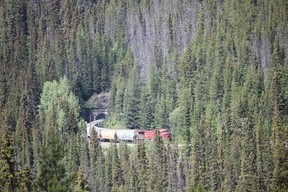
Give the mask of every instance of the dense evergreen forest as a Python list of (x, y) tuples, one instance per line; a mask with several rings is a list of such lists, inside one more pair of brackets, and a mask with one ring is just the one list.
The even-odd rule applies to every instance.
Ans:
[[(35, 191), (60, 192), (69, 191), (82, 192), (86, 191), (121, 192), (201, 191), (246, 192), (281, 192), (288, 191), (288, 0), (282, 0), (45, 0), (0, 0), (0, 187), (0, 191)], [(86, 138), (86, 128), (84, 104), (93, 94), (110, 92), (110, 103), (107, 124), (118, 126), (123, 121), (125, 127), (133, 129), (154, 129), (170, 127), (172, 134), (172, 141), (162, 140), (159, 135), (152, 141), (140, 141), (130, 148), (125, 142), (118, 145), (112, 142), (110, 148), (102, 148), (98, 140), (97, 133), (93, 133), (90, 142)]]

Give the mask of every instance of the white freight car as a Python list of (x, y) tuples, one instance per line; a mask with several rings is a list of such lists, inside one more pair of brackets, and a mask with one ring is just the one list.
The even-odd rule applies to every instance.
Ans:
[(137, 131), (133, 130), (116, 130), (117, 139), (119, 140), (126, 141), (135, 141), (137, 137), (138, 133)]

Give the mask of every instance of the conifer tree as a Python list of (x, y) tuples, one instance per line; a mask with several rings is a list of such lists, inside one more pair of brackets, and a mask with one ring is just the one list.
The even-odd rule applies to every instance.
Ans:
[(150, 158), (150, 179), (149, 185), (151, 191), (166, 191), (168, 187), (168, 177), (167, 168), (168, 170), (167, 161), (167, 152), (162, 139), (160, 136), (160, 132), (158, 131), (157, 130), (156, 135), (153, 139), (153, 149)]
[(130, 162), (130, 153), (126, 142), (122, 143), (120, 143), (119, 152), (120, 150), (120, 162), (122, 170), (123, 180), (123, 187), (124, 191), (129, 191), (130, 183), (130, 174), (129, 172), (131, 167)]
[(177, 100), (176, 88), (176, 84), (174, 80), (169, 78), (167, 81), (166, 88), (166, 98), (165, 102), (166, 100), (167, 113), (169, 114), (176, 108)]
[(236, 191), (257, 191), (258, 189), (257, 182), (256, 184), (255, 165), (253, 164), (255, 161), (255, 152), (253, 148), (255, 147), (254, 142), (256, 141), (252, 141), (256, 138), (254, 138), (253, 129), (254, 128), (252, 122), (251, 124), (251, 119), (247, 118), (245, 124), (243, 128), (245, 132), (244, 135), (243, 139), (241, 143), (242, 150), (241, 155), (241, 173), (239, 179), (239, 183), (236, 189)]
[(127, 88), (125, 89), (124, 102), (124, 116), (126, 127), (136, 129), (140, 127), (140, 118), (139, 114), (140, 100), (140, 84), (138, 71), (138, 67), (136, 66), (135, 65), (129, 74), (129, 78), (127, 84)]
[(137, 188), (136, 191), (143, 192), (148, 190), (148, 181), (147, 183), (148, 177), (148, 161), (146, 153), (146, 149), (144, 141), (139, 140), (137, 144), (137, 151), (136, 170), (138, 178), (137, 181), (138, 179), (137, 186), (136, 184)]
[(91, 134), (90, 137), (91, 138), (90, 145), (90, 151), (89, 149), (90, 155), (89, 154), (90, 160), (90, 170), (91, 174), (90, 177), (91, 189), (95, 191), (99, 191), (100, 183), (99, 179), (100, 173), (98, 157), (99, 153), (98, 152), (100, 148), (100, 145), (98, 139), (97, 132), (92, 128)]
[(42, 191), (68, 191), (72, 189), (72, 185), (75, 179), (75, 173), (68, 175), (63, 161), (65, 153), (64, 152), (64, 147), (62, 142), (61, 142), (57, 128), (54, 127), (50, 135), (49, 133), (49, 138), (45, 144), (41, 147), (40, 156), (40, 163), (39, 161), (40, 167), (39, 174), (35, 182), (35, 191)]
[(285, 143), (284, 143), (287, 139), (287, 130), (285, 133), (285, 125), (282, 120), (279, 108), (279, 106), (277, 106), (277, 100), (276, 103), (274, 107), (273, 116), (272, 132), (272, 136), (274, 144), (274, 166), (273, 177), (275, 181), (274, 186), (277, 192), (278, 191), (285, 191), (288, 189), (287, 182), (288, 173), (287, 158), (287, 149)]
[(111, 191), (113, 192), (117, 192), (118, 191), (122, 188), (123, 188), (123, 171), (121, 167), (121, 163), (119, 158), (118, 151), (116, 144), (113, 144), (112, 147), (112, 158), (111, 167), (112, 183), (112, 187)]
[[(81, 151), (80, 149), (81, 154), (80, 163), (81, 164), (83, 169), (86, 174), (87, 172), (86, 170), (90, 169), (90, 158), (89, 143), (89, 139), (88, 141), (86, 135), (87, 135), (86, 131), (82, 131), (82, 134), (80, 138), (81, 138)], [(86, 126), (86, 122), (84, 121), (80, 122), (84, 124), (85, 125), (80, 127), (84, 127)], [(85, 135), (84, 137), (82, 136)]]
[(179, 129), (179, 133), (185, 144), (189, 144), (191, 141), (191, 102), (190, 97), (191, 99), (191, 91), (193, 91), (189, 88), (183, 88), (180, 94), (180, 101), (179, 105), (181, 117), (179, 125), (180, 131)]
[(206, 146), (204, 133), (206, 133), (203, 131), (204, 127), (204, 117), (202, 117), (200, 122), (198, 126), (197, 124), (197, 129), (194, 134), (193, 146), (191, 156), (191, 172), (190, 181), (189, 181), (191, 186), (197, 186), (197, 184), (206, 182), (205, 181), (205, 177), (206, 169), (205, 163), (206, 165), (206, 156), (205, 158), (206, 152)]
[(257, 191), (259, 186), (257, 186), (255, 168), (256, 152), (255, 148), (256, 144), (255, 135), (255, 126), (254, 121), (255, 123), (254, 114), (258, 114), (258, 109), (257, 105), (258, 101), (257, 96), (257, 79), (259, 74), (255, 74), (258, 75), (252, 79), (252, 75), (256, 70), (251, 67), (247, 69), (246, 81), (242, 90), (242, 94), (241, 103), (243, 109), (241, 114), (242, 122), (241, 128), (242, 130), (241, 153), (241, 171), (239, 179), (239, 183), (236, 189), (238, 191)]
[(66, 159), (65, 159), (67, 163), (66, 166), (67, 170), (69, 170), (69, 172), (77, 172), (77, 170), (80, 165), (81, 152), (80, 151), (80, 132), (76, 133), (77, 134), (72, 133), (70, 134), (66, 144), (67, 148), (67, 155)]
[(187, 176), (187, 172), (185, 172), (184, 162), (185, 160), (184, 155), (185, 154), (181, 153), (181, 157), (179, 161), (178, 172), (178, 179), (177, 188), (183, 191), (185, 190), (188, 183), (187, 178), (188, 180)]
[(16, 128), (15, 133), (15, 145), (17, 146), (16, 149), (16, 160), (22, 165), (28, 165), (27, 163), (27, 159), (29, 159), (25, 154), (27, 151), (25, 149), (27, 145), (28, 138), (26, 137), (28, 136), (27, 129), (27, 122), (25, 122), (25, 118), (26, 120), (24, 109), (22, 108), (21, 112), (20, 110), (20, 115), (18, 119)]
[(75, 186), (73, 191), (76, 192), (89, 192), (90, 190), (88, 184), (88, 183), (85, 178), (84, 175), (83, 170), (80, 168), (78, 172), (78, 176), (77, 183)]
[(1, 133), (0, 152), (0, 189), (4, 191), (15, 191), (16, 189), (17, 184), (16, 171), (16, 162), (14, 158), (15, 154), (14, 155), (14, 150), (13, 141), (11, 136), (11, 132), (9, 128), (9, 116), (5, 113), (1, 114), (1, 119), (2, 120), (0, 132)]
[(32, 143), (33, 159), (33, 165), (32, 170), (33, 172), (39, 169), (39, 150), (40, 152), (39, 148), (40, 148), (39, 142), (40, 144), (39, 128), (38, 123), (39, 125), (39, 116), (34, 122), (32, 125)]
[(151, 93), (148, 85), (142, 87), (140, 102), (140, 110), (141, 114), (140, 123), (140, 128), (143, 129), (152, 129), (153, 126), (155, 121), (155, 117), (154, 113), (155, 109), (155, 102), (153, 98), (152, 97), (152, 93)]
[(108, 149), (106, 154), (105, 157), (105, 173), (106, 189), (107, 191), (111, 191), (112, 189), (113, 184), (112, 181), (112, 160), (111, 162), (113, 155), (112, 144), (111, 142), (109, 149)]
[(138, 188), (138, 175), (135, 165), (136, 160), (134, 158), (132, 159), (131, 160), (129, 171), (129, 183), (128, 190), (126, 191), (132, 192), (136, 191)]
[(165, 96), (163, 94), (159, 94), (157, 99), (157, 103), (155, 107), (155, 128), (162, 128), (168, 125), (167, 121), (168, 117), (167, 118), (168, 113), (166, 107), (165, 100)]
[(27, 192), (31, 192), (32, 190), (32, 180), (33, 182), (32, 175), (30, 169), (26, 166), (21, 169), (23, 170), (18, 171), (17, 175), (18, 181), (18, 187), (20, 191)]
[(170, 143), (170, 141), (167, 145), (167, 163), (168, 177), (167, 175), (168, 184), (167, 191), (175, 191), (177, 190), (178, 178), (178, 172), (179, 158), (178, 143), (176, 142), (174, 143)]

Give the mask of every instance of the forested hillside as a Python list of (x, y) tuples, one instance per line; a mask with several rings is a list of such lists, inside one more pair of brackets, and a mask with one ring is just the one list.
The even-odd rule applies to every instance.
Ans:
[[(288, 0), (94, 0), (0, 0), (0, 191), (82, 191), (140, 191), (223, 191), (227, 192), (270, 191), (281, 192), (288, 191)], [(139, 141), (131, 148), (122, 142), (118, 148), (114, 143), (107, 149), (102, 148), (96, 133), (92, 133), (91, 140), (87, 140), (84, 110), (84, 104), (92, 95), (110, 91), (110, 103), (107, 124), (118, 126), (123, 121), (125, 127), (132, 129), (158, 129), (169, 126), (172, 133), (172, 141), (162, 140), (159, 135), (152, 141)]]

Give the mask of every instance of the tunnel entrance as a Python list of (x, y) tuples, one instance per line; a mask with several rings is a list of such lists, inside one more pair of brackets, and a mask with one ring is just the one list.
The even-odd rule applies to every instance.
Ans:
[(102, 119), (106, 119), (106, 117), (108, 114), (108, 109), (92, 109), (90, 113), (90, 122), (93, 121)]
[(99, 113), (99, 115), (98, 113), (95, 119), (95, 120), (104, 119), (106, 118), (106, 115), (103, 113)]

